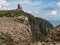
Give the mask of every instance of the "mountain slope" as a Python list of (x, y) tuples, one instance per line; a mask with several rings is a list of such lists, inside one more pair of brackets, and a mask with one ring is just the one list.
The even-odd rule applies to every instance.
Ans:
[(56, 41), (60, 42), (60, 25), (56, 26), (51, 32), (51, 38), (54, 40), (52, 41)]
[[(13, 10), (9, 10), (7, 11), (0, 11), (0, 17), (7, 16), (5, 17), (10, 17), (14, 18), (15, 17), (24, 16), (28, 17), (28, 23), (29, 23), (31, 27), (32, 37), (32, 41), (40, 41), (44, 40), (47, 35), (49, 32), (53, 27), (53, 26), (50, 22), (46, 20), (41, 18), (35, 17), (31, 14), (27, 13), (23, 11)], [(19, 19), (18, 21), (20, 21)]]
[(30, 24), (32, 28), (31, 28), (33, 40), (35, 41), (39, 41), (44, 40), (47, 35), (49, 32), (53, 27), (53, 26), (50, 22), (46, 20), (41, 18), (35, 17), (28, 13), (24, 13), (24, 15), (28, 17), (29, 21), (29, 25)]

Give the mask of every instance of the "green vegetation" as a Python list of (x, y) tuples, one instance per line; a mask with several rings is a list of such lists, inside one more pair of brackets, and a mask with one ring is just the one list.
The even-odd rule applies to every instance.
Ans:
[[(8, 11), (0, 11), (0, 17), (6, 16), (7, 17), (17, 17), (23, 15), (28, 17), (28, 21), (31, 27), (32, 35), (32, 41), (44, 41), (45, 38), (49, 32), (49, 29), (50, 31), (53, 27), (51, 23), (46, 20), (41, 18), (35, 17), (32, 15), (23, 11), (14, 10), (10, 10)], [(16, 19), (13, 21), (22, 22), (24, 21), (17, 19)]]
[(0, 13), (0, 17), (6, 16), (7, 17), (12, 17), (17, 16), (15, 17), (22, 15), (22, 13), (23, 11), (14, 10), (10, 10), (2, 11), (1, 9)]
[(24, 23), (24, 20), (18, 19), (13, 19), (15, 22)]

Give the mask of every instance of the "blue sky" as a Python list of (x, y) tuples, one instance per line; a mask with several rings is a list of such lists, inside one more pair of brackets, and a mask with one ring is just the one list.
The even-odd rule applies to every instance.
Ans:
[(16, 9), (17, 7), (18, 2), (22, 7), (24, 11), (32, 14), (36, 17), (40, 17), (49, 21), (55, 26), (60, 24), (60, 0), (0, 0), (0, 7), (1, 11), (3, 9), (10, 9), (8, 10), (12, 9)]

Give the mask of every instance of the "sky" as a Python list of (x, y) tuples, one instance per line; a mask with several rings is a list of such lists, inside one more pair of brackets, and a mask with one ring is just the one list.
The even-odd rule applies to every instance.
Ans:
[(0, 0), (0, 10), (7, 10), (16, 9), (17, 8), (17, 4), (20, 4), (24, 11), (30, 13), (36, 17), (39, 17), (47, 20), (53, 24), (55, 26), (59, 25), (60, 23), (60, 0)]

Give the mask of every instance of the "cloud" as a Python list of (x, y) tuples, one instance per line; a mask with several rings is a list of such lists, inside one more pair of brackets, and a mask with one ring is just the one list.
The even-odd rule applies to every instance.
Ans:
[(33, 14), (37, 14), (41, 12), (37, 11), (27, 11), (27, 12)]
[(46, 14), (49, 15), (57, 15), (57, 11), (55, 10), (53, 10), (48, 13)]
[(10, 5), (10, 3), (5, 0), (0, 0), (0, 10), (9, 9), (11, 8), (9, 7)]
[(8, 9), (6, 10), (13, 9), (15, 5), (19, 3), (19, 4), (24, 5), (28, 5), (33, 6), (31, 5), (35, 6), (33, 5), (38, 5), (42, 4), (42, 2), (38, 2), (37, 0), (37, 2), (33, 2), (30, 0), (16, 0), (10, 1), (4, 0), (0, 0), (0, 10), (4, 10)]
[(50, 13), (53, 15), (56, 15), (57, 13), (57, 11), (56, 10), (52, 10)]
[(45, 14), (48, 15), (57, 15), (57, 13), (58, 13), (56, 9), (52, 7), (49, 7), (41, 9), (44, 10)]
[(16, 0), (18, 1), (11, 2), (9, 3), (15, 4), (20, 3), (21, 4), (32, 5), (38, 5), (42, 4), (42, 2), (38, 2), (37, 0), (37, 2), (33, 2), (30, 0)]
[(60, 2), (57, 2), (57, 6), (60, 7)]

